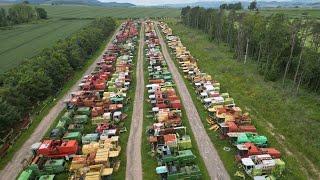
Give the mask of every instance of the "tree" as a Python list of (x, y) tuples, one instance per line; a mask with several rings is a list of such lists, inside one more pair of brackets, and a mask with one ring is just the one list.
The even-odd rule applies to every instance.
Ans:
[(241, 2), (236, 3), (224, 4), (222, 4), (220, 5), (220, 9), (231, 10), (231, 9), (235, 10), (239, 10), (243, 9)]
[(48, 49), (47, 49), (37, 58), (37, 61), (33, 62), (39, 64), (40, 68), (44, 69), (45, 74), (52, 80), (52, 87), (55, 91), (61, 88), (65, 81), (67, 81), (70, 76), (71, 72), (72, 74), (72, 69), (70, 65), (67, 60), (67, 57), (60, 51), (56, 51)]
[(26, 73), (24, 73), (17, 85), (17, 91), (23, 95), (28, 98), (28, 100), (32, 103), (37, 102), (41, 100), (43, 100), (48, 97), (48, 95), (52, 93), (53, 89), (52, 90), (53, 84), (52, 79), (51, 79), (46, 75), (44, 69), (40, 69), (36, 71), (30, 71)]
[(225, 3), (220, 5), (220, 9), (229, 9), (229, 8), (228, 4)]
[(41, 19), (47, 19), (47, 13), (44, 8), (37, 8), (36, 6), (35, 10), (38, 18)]
[(253, 1), (252, 1), (248, 7), (249, 10), (258, 10), (257, 6), (257, 2), (255, 0)]
[[(235, 51), (235, 57), (239, 60), (246, 62), (247, 58), (257, 61), (257, 68), (260, 73), (264, 75), (265, 79), (275, 81), (282, 77), (283, 85), (288, 78), (293, 79), (295, 92), (298, 92), (301, 86), (306, 86), (311, 90), (319, 92), (320, 88), (320, 23), (315, 20), (311, 20), (307, 18), (302, 20), (289, 18), (283, 14), (277, 13), (270, 16), (263, 16), (258, 13), (239, 13), (235, 10), (240, 4), (235, 4), (222, 4), (220, 10), (207, 9), (196, 7), (193, 8), (187, 7), (181, 12), (182, 22), (186, 25), (203, 30), (204, 32), (208, 33), (209, 37), (217, 43), (227, 43), (231, 51)], [(230, 9), (229, 13), (224, 13), (225, 9)]]
[(297, 39), (297, 35), (300, 28), (301, 21), (300, 20), (296, 20), (292, 22), (290, 26), (291, 26), (290, 28), (291, 30), (290, 45), (291, 46), (290, 55), (286, 64), (285, 70), (284, 73), (282, 82), (282, 86), (284, 86), (284, 85), (288, 71), (289, 71), (289, 68), (293, 57), (293, 53), (296, 45)]
[(312, 26), (311, 29), (312, 41), (311, 39), (312, 43), (312, 47), (313, 47), (315, 51), (319, 51), (320, 45), (320, 23), (319, 21), (315, 21), (310, 25)]
[(21, 114), (19, 110), (14, 106), (11, 105), (1, 97), (0, 98), (0, 131), (5, 130), (12, 126), (14, 124), (21, 118)]
[(7, 24), (7, 17), (6, 12), (4, 8), (0, 8), (0, 27), (6, 26)]
[(27, 22), (31, 21), (34, 17), (34, 11), (31, 6), (21, 3), (23, 4), (16, 4), (9, 8), (8, 15), (9, 20), (14, 24), (18, 24)]

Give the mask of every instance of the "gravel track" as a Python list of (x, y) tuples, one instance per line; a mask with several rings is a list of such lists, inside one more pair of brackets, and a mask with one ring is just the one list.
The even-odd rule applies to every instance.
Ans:
[(136, 72), (136, 81), (137, 79), (135, 94), (132, 119), (131, 124), (129, 137), (127, 147), (126, 155), (127, 159), (126, 170), (126, 180), (142, 180), (142, 175), (141, 152), (141, 142), (142, 136), (143, 120), (144, 86), (144, 73), (143, 68), (144, 50), (143, 52), (144, 44), (144, 23), (142, 23), (140, 33), (140, 37), (138, 54)]
[[(72, 87), (65, 95), (64, 97), (59, 100), (56, 104), (45, 117), (44, 117), (35, 130), (29, 138), (23, 145), (14, 155), (12, 159), (8, 163), (5, 168), (1, 171), (0, 172), (0, 180), (16, 179), (17, 177), (23, 169), (23, 161), (32, 157), (32, 153), (30, 149), (31, 145), (37, 142), (41, 141), (41, 140), (50, 127), (50, 126), (58, 116), (60, 112), (64, 109), (65, 105), (64, 104), (64, 100), (69, 98), (71, 92), (78, 90), (78, 84), (81, 82), (82, 76)], [(106, 46), (102, 54), (93, 62), (85, 72), (83, 76), (90, 74), (95, 68), (96, 67), (96, 63), (102, 59), (102, 57), (103, 53), (107, 50), (107, 47), (111, 44), (113, 39), (114, 39), (116, 34), (119, 30), (121, 26), (119, 26)]]
[(206, 167), (211, 178), (212, 179), (217, 180), (215, 179), (224, 180), (231, 179), (225, 168), (222, 162), (207, 133), (206, 132), (196, 108), (193, 102), (190, 94), (185, 84), (183, 79), (170, 56), (169, 51), (168, 53), (167, 47), (160, 32), (158, 28), (157, 23), (156, 28), (157, 34), (158, 34), (164, 57), (166, 60), (170, 71), (171, 71), (183, 104), (192, 130), (199, 150)]

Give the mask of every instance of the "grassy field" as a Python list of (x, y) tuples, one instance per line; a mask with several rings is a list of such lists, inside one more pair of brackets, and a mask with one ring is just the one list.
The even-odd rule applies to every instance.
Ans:
[[(304, 179), (317, 178), (317, 173), (320, 166), (319, 162), (320, 155), (319, 151), (320, 145), (320, 140), (317, 133), (320, 127), (319, 100), (320, 96), (307, 92), (301, 92), (300, 97), (293, 97), (288, 95), (288, 90), (283, 91), (280, 87), (280, 82), (265, 82), (256, 70), (256, 65), (250, 62), (245, 65), (236, 61), (232, 57), (233, 55), (225, 45), (218, 45), (209, 41), (209, 37), (200, 31), (196, 30), (190, 29), (180, 24), (170, 23), (174, 33), (180, 36), (183, 42), (194, 56), (199, 59), (198, 64), (203, 71), (210, 74), (221, 83), (223, 92), (229, 92), (239, 106), (245, 111), (250, 113), (257, 128), (259, 133), (267, 135), (272, 146), (279, 148), (284, 155), (283, 158), (287, 164), (287, 169), (285, 175), (285, 179)], [(233, 156), (234, 152), (226, 152), (221, 149), (228, 144), (218, 139), (217, 133), (207, 130), (227, 168), (231, 176), (237, 169)], [(186, 81), (187, 85), (199, 112), (203, 122), (208, 127), (205, 120), (207, 113), (197, 99), (191, 84)]]
[(270, 15), (276, 13), (282, 13), (292, 18), (299, 18), (299, 17), (307, 15), (313, 18), (315, 18), (320, 19), (320, 9), (302, 8), (291, 8), (283, 9), (285, 8), (281, 8), (277, 9), (261, 9), (260, 12), (261, 14), (266, 15)]
[(47, 21), (42, 21), (38, 23), (34, 24), (28, 24), (18, 25), (10, 29), (4, 30), (0, 30), (0, 73), (4, 72), (4, 71), (16, 66), (23, 61), (28, 57), (32, 57), (40, 52), (45, 48), (49, 48), (59, 39), (63, 39), (87, 24), (90, 20), (49, 20)]
[[(33, 23), (18, 25), (12, 27), (0, 29), (0, 73), (2, 73), (9, 69), (14, 67), (26, 59), (34, 56), (40, 52), (45, 48), (50, 48), (57, 40), (65, 38), (90, 22), (92, 18), (108, 16), (119, 18), (126, 18), (155, 17), (155, 16), (159, 17), (166, 16), (175, 17), (179, 15), (180, 11), (177, 9), (151, 8), (111, 8), (88, 6), (82, 6), (78, 5), (68, 6), (69, 5), (61, 6), (41, 5), (40, 7), (45, 8), (48, 13), (49, 20), (35, 21)], [(0, 6), (8, 9), (9, 5), (0, 5)]]
[(61, 18), (65, 17), (72, 18), (80, 18), (78, 17), (87, 18), (92, 18), (99, 17), (110, 16), (118, 18), (134, 18), (155, 17), (176, 17), (180, 15), (180, 9), (164, 8), (150, 8), (146, 7), (146, 8), (142, 7), (122, 8), (108, 8), (104, 7), (86, 6), (60, 6), (42, 5), (41, 7), (45, 8), (49, 16), (55, 18)]

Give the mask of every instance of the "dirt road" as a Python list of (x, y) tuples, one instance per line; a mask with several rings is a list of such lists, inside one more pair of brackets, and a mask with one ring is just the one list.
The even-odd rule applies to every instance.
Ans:
[(143, 66), (144, 50), (143, 52), (144, 44), (144, 24), (142, 23), (140, 34), (139, 48), (138, 53), (136, 72), (136, 86), (135, 95), (131, 125), (130, 130), (129, 140), (128, 140), (126, 156), (127, 157), (126, 172), (126, 180), (142, 180), (142, 175), (141, 152), (141, 143), (143, 123), (143, 118), (144, 84), (144, 75)]
[[(65, 96), (58, 101), (56, 105), (52, 108), (48, 114), (44, 117), (30, 137), (23, 145), (14, 155), (12, 159), (0, 173), (0, 180), (16, 179), (16, 178), (22, 170), (23, 169), (23, 165), (22, 163), (24, 159), (29, 159), (32, 155), (31, 151), (30, 150), (31, 145), (35, 143), (40, 141), (47, 131), (52, 123), (63, 109), (65, 107), (64, 102), (65, 99), (69, 98), (71, 92), (76, 91), (78, 88), (78, 84), (82, 81), (79, 78), (78, 82), (73, 85), (71, 89), (67, 92)], [(101, 54), (90, 66), (83, 75), (87, 75), (91, 73), (95, 68), (96, 67), (96, 63), (101, 59), (103, 54)], [(120, 28), (120, 26), (119, 26), (110, 40), (106, 46), (104, 52), (113, 39), (115, 38), (116, 32), (118, 32)]]
[(160, 32), (157, 25), (156, 30), (159, 37), (160, 42), (162, 49), (163, 54), (168, 64), (169, 69), (172, 74), (183, 103), (190, 125), (191, 123), (191, 128), (195, 137), (197, 146), (204, 161), (207, 169), (211, 178), (215, 180), (218, 179), (224, 180), (231, 179), (225, 168), (222, 162), (207, 133), (206, 132), (199, 115), (186, 86), (179, 72), (171, 58), (166, 45)]

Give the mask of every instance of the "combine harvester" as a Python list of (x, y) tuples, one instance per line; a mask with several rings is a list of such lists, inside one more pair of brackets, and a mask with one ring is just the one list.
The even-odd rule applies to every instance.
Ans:
[(184, 127), (181, 118), (182, 115), (181, 110), (182, 106), (180, 99), (175, 90), (171, 74), (168, 69), (160, 48), (158, 36), (157, 36), (154, 23), (150, 21), (145, 21), (145, 36), (147, 48), (146, 51), (146, 60), (148, 64), (148, 84), (146, 86), (149, 97), (148, 100), (152, 106), (151, 114), (154, 119), (154, 124), (148, 128), (148, 138), (152, 152), (157, 157), (158, 165), (155, 171), (161, 177), (159, 178), (165, 180), (188, 179), (201, 179), (201, 173), (199, 168), (195, 162), (196, 157), (195, 156), (190, 149), (192, 148), (192, 144), (190, 136), (186, 132), (186, 127)]
[(246, 173), (254, 179), (275, 179), (276, 177), (280, 177), (285, 169), (285, 163), (280, 158), (280, 152), (273, 148), (269, 148), (267, 137), (258, 135), (256, 128), (252, 123), (248, 113), (243, 113), (240, 107), (236, 106), (233, 98), (226, 92), (220, 92), (220, 83), (216, 80), (212, 78), (212, 76), (201, 71), (197, 65), (197, 61), (182, 43), (178, 36), (173, 35), (172, 30), (165, 23), (160, 22), (160, 27), (166, 38), (167, 45), (171, 49), (180, 68), (185, 78), (189, 80), (193, 85), (198, 98), (202, 103), (204, 107), (208, 112), (209, 116), (206, 121), (211, 125), (211, 130), (219, 131), (221, 139), (227, 139), (238, 148), (238, 153), (236, 156), (236, 160), (240, 163)]
[(120, 165), (120, 161), (119, 157), (121, 150), (119, 143), (119, 136), (126, 131), (124, 124), (126, 116), (123, 111), (128, 99), (127, 94), (131, 84), (131, 73), (134, 53), (137, 42), (138, 30), (138, 22), (126, 21), (121, 26), (121, 28), (112, 43), (104, 54), (102, 59), (97, 64), (96, 68), (90, 75), (84, 76), (79, 86), (79, 90), (71, 94), (70, 99), (65, 100), (66, 108), (66, 113), (59, 120), (58, 124), (51, 132), (48, 138), (34, 144), (31, 148), (34, 156), (30, 163), (26, 167), (19, 177), (18, 180), (49, 179), (54, 179), (55, 175), (62, 173), (68, 174), (70, 180), (87, 179), (94, 179), (99, 180), (105, 178), (112, 178), (112, 174), (118, 170)]

